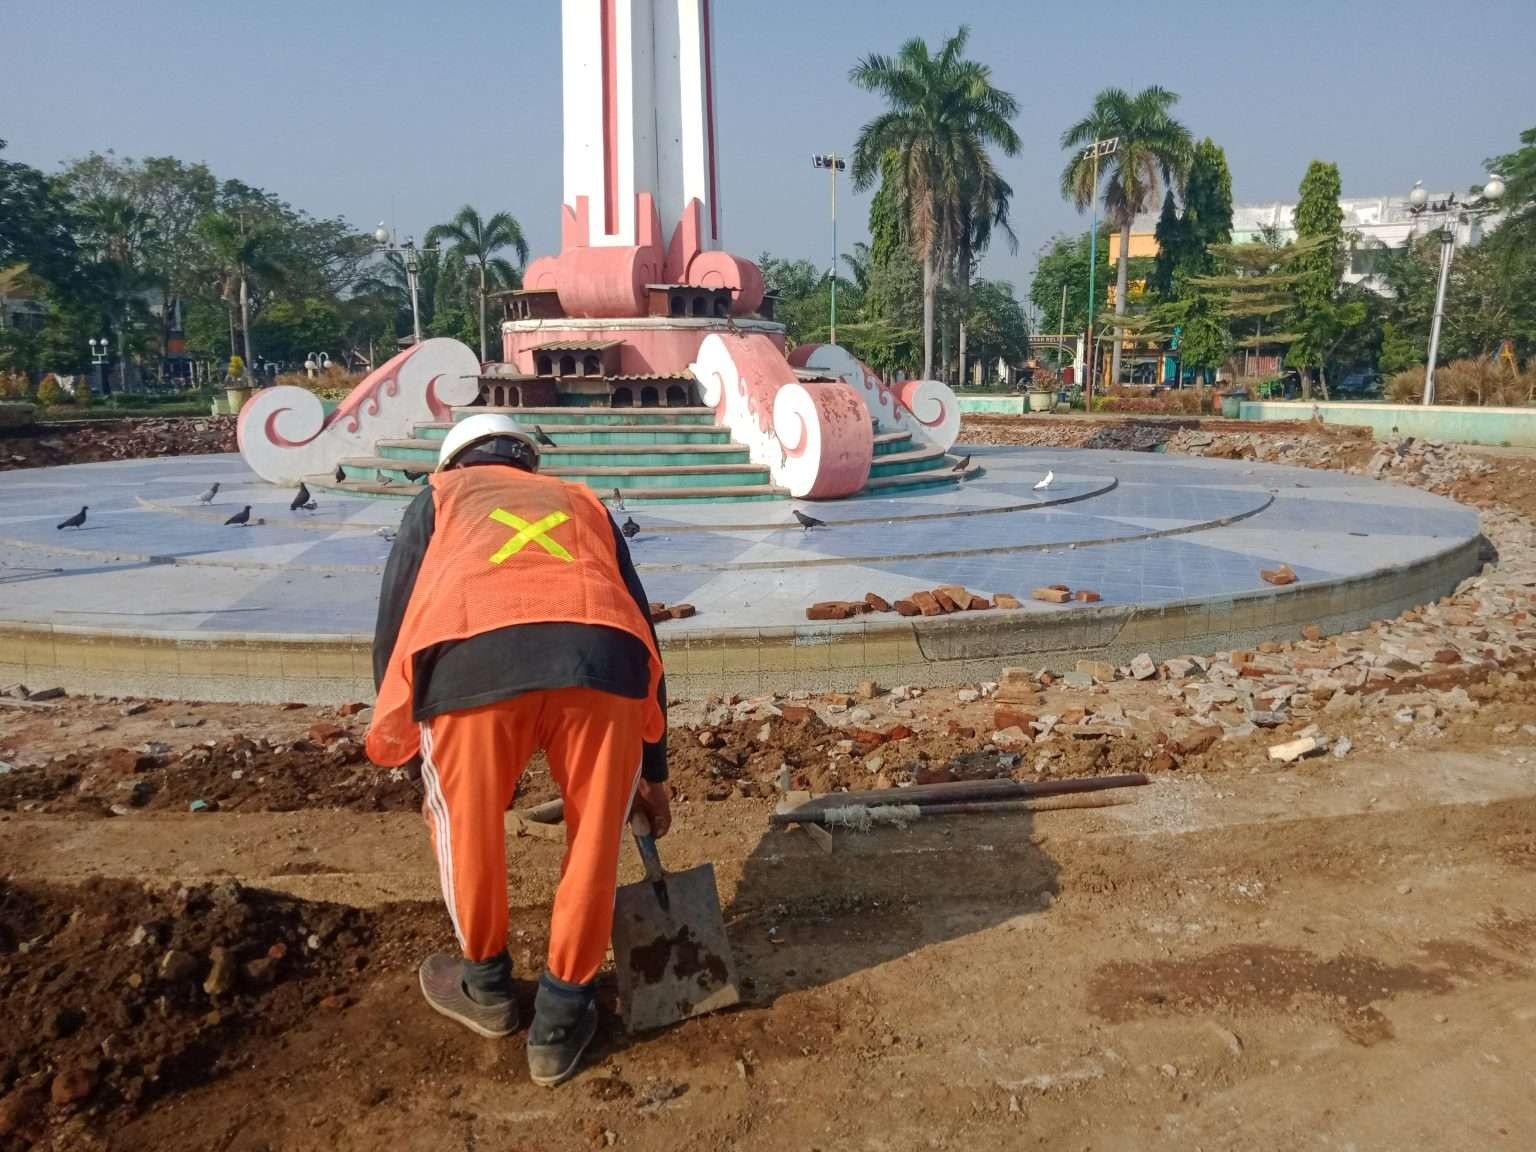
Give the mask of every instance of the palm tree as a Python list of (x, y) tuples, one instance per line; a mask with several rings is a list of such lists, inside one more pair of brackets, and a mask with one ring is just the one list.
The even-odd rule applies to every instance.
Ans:
[(106, 295), (108, 320), (117, 334), (119, 383), (126, 390), (128, 382), (127, 339), (130, 315), (139, 291), (145, 286), (143, 255), (145, 247), (154, 241), (155, 234), (147, 213), (125, 196), (101, 195), (90, 198), (81, 205), (83, 247), (95, 255)]
[(985, 196), (988, 205), (980, 214), (995, 220), (998, 199), (1006, 185), (997, 178), (987, 149), (991, 145), (1012, 156), (1021, 145), (1010, 121), (1019, 109), (1015, 97), (993, 86), (989, 67), (964, 57), (969, 31), (964, 25), (933, 54), (921, 37), (904, 43), (894, 58), (874, 53), (861, 59), (849, 73), (853, 84), (884, 97), (889, 108), (863, 126), (853, 153), (854, 187), (865, 190), (880, 177), (883, 157), (894, 151), (900, 162), (890, 165), (907, 218), (907, 229), (923, 267), (923, 375), (932, 378), (935, 299), (941, 274), (947, 281), (958, 257), (977, 235), (970, 222), (979, 214), (966, 206)]
[[(427, 248), (446, 240), (466, 263), (475, 267), (478, 273), (480, 360), (485, 363), (487, 356), (486, 323), (486, 302), (488, 289), (492, 287), (515, 288), (521, 285), (521, 270), (529, 257), (529, 249), (520, 225), (510, 213), (498, 212), (486, 221), (471, 205), (464, 205), (450, 222), (430, 228), (424, 237)], [(510, 246), (516, 254), (516, 265), (497, 254)]]
[[(1121, 317), (1126, 309), (1130, 233), (1134, 218), (1159, 200), (1162, 188), (1182, 182), (1193, 149), (1189, 131), (1169, 114), (1179, 96), (1158, 86), (1150, 86), (1133, 96), (1120, 88), (1105, 89), (1096, 96), (1091, 113), (1068, 128), (1061, 137), (1062, 147), (1073, 153), (1061, 176), (1062, 195), (1083, 211), (1101, 194), (1094, 181), (1095, 163), (1083, 150), (1100, 140), (1118, 139), (1116, 151), (1098, 167), (1106, 217), (1120, 229), (1115, 314)], [(1119, 382), (1122, 356), (1121, 329), (1117, 327), (1112, 356), (1111, 381)]]
[(248, 376), (254, 365), (250, 333), (249, 286), (252, 278), (277, 279), (282, 273), (282, 267), (274, 253), (274, 234), (264, 225), (248, 225), (242, 213), (218, 212), (204, 216), (199, 226), (221, 297), (228, 306), (238, 299), (242, 332), (245, 370)]

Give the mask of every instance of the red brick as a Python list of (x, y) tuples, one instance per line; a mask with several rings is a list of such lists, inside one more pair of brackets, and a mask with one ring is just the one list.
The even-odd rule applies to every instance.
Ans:
[(993, 606), (992, 602), (986, 598), (978, 595), (972, 595), (966, 607), (968, 611), (978, 611), (991, 609)]
[(813, 713), (808, 706), (796, 704), (782, 704), (778, 705), (782, 719), (787, 723), (796, 724), (804, 723), (810, 719)]
[(1101, 601), (1102, 597), (1098, 592), (1084, 589), (1080, 589), (1075, 593), (1073, 598), (1077, 601), (1083, 603), (1093, 603)]
[(865, 602), (875, 611), (880, 612), (887, 612), (891, 611), (892, 605), (888, 601), (874, 593), (866, 593), (864, 598)]
[(320, 722), (311, 726), (308, 732), (308, 739), (313, 743), (324, 746), (349, 735), (348, 730), (338, 725), (324, 722)]
[(1287, 564), (1281, 564), (1278, 568), (1267, 570), (1261, 570), (1260, 574), (1262, 579), (1273, 585), (1282, 586), (1294, 583), (1299, 579)]
[(1322, 628), (1315, 624), (1304, 626), (1301, 632), (1303, 638), (1309, 641), (1320, 641), (1323, 636)]
[(944, 615), (944, 610), (933, 594), (926, 591), (919, 591), (912, 594), (911, 599), (925, 617)]
[(697, 608), (690, 604), (684, 603), (673, 605), (669, 608), (668, 613), (671, 619), (678, 620), (690, 618), (696, 615)]
[(857, 728), (852, 731), (851, 737), (856, 744), (865, 748), (875, 748), (887, 742), (887, 735), (875, 729)]
[(1282, 652), (1284, 649), (1281, 644), (1274, 642), (1264, 642), (1259, 644), (1257, 649), (1259, 653), (1272, 655)]
[(1002, 730), (1011, 727), (1018, 727), (1027, 733), (1031, 731), (1031, 725), (1038, 720), (1038, 715), (1024, 710), (1013, 703), (1001, 703), (995, 706), (993, 716), (993, 726), (995, 730)]
[(962, 610), (959, 602), (947, 592), (942, 590), (936, 590), (933, 595), (946, 614), (958, 612)]
[(337, 710), (338, 714), (345, 717), (357, 715), (369, 706), (360, 702), (352, 702), (338, 706)]
[(915, 734), (911, 728), (904, 724), (898, 723), (887, 729), (884, 734), (887, 741), (892, 742), (898, 742), (912, 738)]
[(1445, 664), (1455, 664), (1461, 662), (1461, 656), (1459, 652), (1449, 649), (1436, 651), (1433, 658), (1436, 663)]
[(852, 606), (844, 602), (822, 602), (813, 605), (806, 610), (806, 616), (808, 620), (817, 621), (829, 621), (846, 619), (854, 615), (854, 610)]
[(1067, 592), (1070, 591), (1070, 586), (1063, 584), (1053, 584), (1053, 585), (1046, 586), (1057, 591)]
[(914, 617), (922, 615), (921, 609), (911, 599), (902, 599), (894, 602), (893, 607), (898, 614), (903, 617)]
[(671, 619), (669, 608), (664, 603), (656, 602), (651, 602), (648, 606), (649, 615), (652, 623), (659, 623), (663, 621)]
[(1010, 594), (997, 594), (994, 599), (995, 606), (1000, 609), (1004, 609), (1015, 610), (1021, 608), (1021, 603), (1017, 597)]
[(1034, 600), (1043, 602), (1059, 604), (1068, 602), (1071, 598), (1070, 593), (1065, 590), (1053, 587), (1035, 588), (1031, 595)]

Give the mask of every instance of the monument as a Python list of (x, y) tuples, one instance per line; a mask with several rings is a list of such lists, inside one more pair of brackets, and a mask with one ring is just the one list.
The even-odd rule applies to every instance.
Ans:
[[(962, 479), (945, 456), (959, 432), (959, 409), (949, 388), (934, 381), (887, 382), (836, 345), (802, 345), (789, 352), (757, 265), (726, 250), (716, 106), (713, 4), (709, 0), (562, 0), (563, 193), (560, 252), (531, 262), (521, 290), (506, 295), (502, 363), (480, 366), (479, 404), (523, 412), (533, 422), (578, 430), (583, 451), (568, 458), (551, 449), (544, 468), (630, 499), (844, 498), (871, 491), (952, 485)], [(437, 392), (417, 388), (401, 398), (377, 429), (374, 455), (359, 455), (357, 420), (345, 438), (322, 429), (311, 405), (287, 394), (258, 396), (259, 414), (241, 419), (241, 449), (258, 473), (272, 479), (280, 459), (283, 483), (302, 456), (310, 484), (370, 495), (402, 495), (419, 482), (399, 473), (419, 473), (446, 418)], [(687, 452), (701, 438), (692, 431), (674, 434), (703, 410), (725, 442)], [(622, 427), (591, 409), (674, 411), (675, 421), (636, 411)], [(384, 366), (357, 390), (377, 398)], [(297, 450), (287, 424), (314, 438)], [(641, 456), (626, 440), (638, 439), (654, 450)], [(347, 411), (365, 409), (349, 397)]]

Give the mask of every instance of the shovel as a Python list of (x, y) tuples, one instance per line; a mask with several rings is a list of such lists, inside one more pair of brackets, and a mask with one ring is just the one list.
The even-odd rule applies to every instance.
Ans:
[(620, 886), (616, 892), (613, 945), (619, 995), (627, 1031), (633, 1033), (663, 1027), (685, 1019), (735, 1005), (739, 1001), (734, 960), (726, 933), (712, 865), (704, 864), (675, 874), (664, 871), (646, 814), (635, 811), (629, 821), (646, 873), (646, 881)]

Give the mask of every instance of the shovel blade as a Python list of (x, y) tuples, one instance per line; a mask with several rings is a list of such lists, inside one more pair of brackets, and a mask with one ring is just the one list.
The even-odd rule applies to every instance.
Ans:
[(661, 1027), (736, 1004), (739, 1000), (734, 959), (727, 937), (712, 865), (707, 864), (665, 875), (670, 907), (663, 908), (649, 880), (619, 887), (616, 894), (613, 942), (618, 989), (627, 1031), (638, 1032)]

